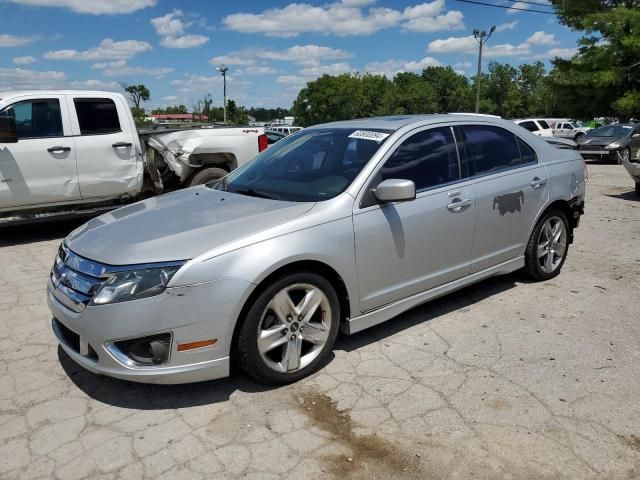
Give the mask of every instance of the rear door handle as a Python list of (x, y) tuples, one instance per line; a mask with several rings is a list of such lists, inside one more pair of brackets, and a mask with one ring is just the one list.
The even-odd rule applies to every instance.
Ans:
[(56, 146), (55, 146), (47, 149), (48, 152), (51, 153), (60, 153), (72, 151), (70, 147)]
[(534, 189), (538, 189), (542, 187), (546, 184), (547, 180), (546, 178), (544, 179), (542, 179), (538, 177), (534, 177), (534, 178), (530, 183), (530, 184)]
[(132, 143), (128, 142), (120, 142), (112, 144), (113, 149), (114, 148), (120, 148), (131, 147), (132, 145)]
[(455, 213), (461, 212), (463, 209), (471, 205), (471, 203), (472, 203), (470, 199), (455, 199), (453, 202), (447, 205), (447, 209)]

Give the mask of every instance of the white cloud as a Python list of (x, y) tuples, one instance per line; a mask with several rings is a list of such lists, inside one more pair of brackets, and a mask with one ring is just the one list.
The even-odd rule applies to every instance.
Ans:
[(456, 11), (443, 12), (445, 4), (443, 0), (406, 7), (403, 11), (390, 8), (376, 7), (370, 6), (375, 2), (368, 0), (342, 0), (321, 6), (316, 6), (305, 3), (292, 3), (284, 7), (268, 9), (259, 14), (241, 13), (226, 16), (222, 21), (228, 28), (245, 33), (261, 33), (269, 36), (286, 37), (294, 37), (306, 32), (314, 32), (341, 36), (366, 35), (401, 24), (405, 30), (426, 32), (464, 28), (462, 12)]
[(352, 57), (353, 55), (341, 49), (336, 49), (328, 47), (315, 45), (296, 45), (284, 50), (263, 50), (256, 53), (258, 57), (272, 60), (285, 61), (289, 61), (304, 65), (312, 65), (317, 64), (322, 60), (334, 60)]
[(257, 75), (272, 74), (276, 73), (276, 69), (272, 67), (265, 65), (250, 65), (243, 68), (237, 70), (237, 75)]
[(222, 64), (244, 66), (252, 65), (256, 63), (256, 59), (252, 57), (256, 53), (248, 52), (232, 52), (228, 54), (214, 57), (209, 60), (209, 64), (216, 66)]
[(81, 51), (71, 49), (45, 52), (44, 58), (52, 60), (94, 61), (129, 59), (138, 54), (144, 52), (151, 50), (152, 46), (147, 42), (135, 40), (115, 41), (109, 38), (103, 40), (98, 47), (93, 47), (87, 50)]
[(67, 78), (64, 72), (50, 71), (35, 71), (19, 68), (0, 68), (0, 91), (17, 90), (43, 89), (60, 87), (66, 82)]
[(463, 62), (461, 62), (454, 64), (453, 68), (455, 69), (462, 70), (471, 68), (473, 65), (471, 62), (467, 61)]
[(552, 59), (557, 57), (562, 58), (570, 58), (578, 53), (578, 48), (553, 48), (544, 54), (538, 57), (545, 58), (550, 58)]
[(309, 77), (316, 78), (325, 74), (332, 75), (337, 75), (348, 72), (353, 70), (349, 64), (345, 62), (336, 63), (327, 65), (321, 65), (309, 66), (301, 69), (299, 72), (300, 75)]
[(558, 43), (555, 38), (555, 35), (552, 33), (547, 33), (543, 31), (537, 31), (527, 39), (526, 42), (531, 45), (544, 45), (549, 46), (554, 45)]
[(300, 87), (304, 85), (313, 79), (305, 76), (293, 75), (283, 75), (277, 77), (276, 82), (288, 86), (296, 87)]
[(449, 37), (446, 39), (438, 39), (429, 43), (427, 49), (429, 52), (440, 53), (465, 53), (474, 51), (478, 48), (478, 44), (473, 36), (467, 36), (465, 37)]
[(168, 48), (177, 48), (181, 49), (188, 48), (198, 47), (203, 45), (209, 41), (209, 37), (202, 35), (193, 35), (189, 34), (176, 37), (162, 37), (160, 44)]
[[(440, 39), (430, 42), (428, 46), (428, 51), (436, 53), (475, 53), (478, 49), (478, 44), (472, 35), (465, 37), (450, 37), (446, 39)], [(530, 43), (522, 43), (518, 45), (506, 44), (501, 44), (493, 46), (485, 46), (482, 53), (488, 57), (501, 57), (526, 55), (531, 53)]]
[(172, 96), (168, 96), (162, 97), (162, 100), (168, 102), (172, 102), (178, 100), (179, 97), (178, 96), (170, 95)]
[(114, 81), (107, 82), (100, 80), (90, 79), (92, 80), (80, 81), (73, 81), (69, 83), (69, 87), (77, 89), (85, 89), (98, 90), (111, 91), (119, 89), (119, 84)]
[(185, 23), (182, 19), (185, 15), (180, 9), (174, 9), (173, 11), (163, 16), (151, 19), (150, 21), (157, 33), (161, 38), (160, 44), (165, 47), (170, 48), (190, 48), (202, 46), (209, 41), (209, 37), (203, 35), (189, 34), (185, 34), (185, 29), (191, 26), (195, 22), (189, 22)]
[(35, 37), (19, 36), (12, 35), (8, 34), (0, 34), (0, 47), (13, 47), (22, 46), (33, 42), (37, 39)]
[(508, 30), (514, 30), (517, 26), (519, 22), (520, 21), (516, 20), (511, 22), (501, 24), (496, 26), (496, 32), (500, 32)]
[(13, 63), (17, 65), (26, 65), (35, 63), (37, 60), (35, 57), (31, 56), (19, 56), (21, 57), (17, 57), (13, 58)]
[(442, 66), (442, 63), (433, 57), (426, 57), (418, 61), (396, 60), (389, 60), (381, 62), (371, 62), (365, 65), (365, 72), (366, 72), (378, 75), (384, 75), (391, 78), (397, 74), (403, 72), (414, 72), (421, 71), (430, 66)]
[(113, 77), (139, 75), (145, 75), (159, 78), (163, 77), (174, 70), (173, 68), (164, 67), (150, 68), (135, 66), (131, 66), (127, 64), (126, 60), (118, 60), (111, 62), (102, 62), (93, 64), (92, 68), (100, 70), (106, 76)]
[(157, 0), (9, 0), (15, 3), (31, 6), (58, 7), (70, 9), (77, 13), (86, 13), (95, 15), (106, 14), (125, 14), (130, 13), (156, 5)]

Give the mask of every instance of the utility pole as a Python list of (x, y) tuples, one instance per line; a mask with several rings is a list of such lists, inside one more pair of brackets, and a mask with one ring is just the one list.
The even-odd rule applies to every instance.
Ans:
[(476, 96), (475, 113), (479, 113), (480, 107), (480, 84), (481, 80), (482, 58), (482, 53), (483, 47), (487, 42), (496, 28), (495, 26), (492, 26), (489, 32), (484, 31), (480, 31), (476, 29), (473, 31), (473, 35), (476, 40), (479, 44), (479, 48), (478, 65), (476, 83)]
[(227, 72), (229, 68), (227, 65), (223, 64), (218, 67), (216, 67), (216, 70), (220, 72), (222, 74), (223, 78), (223, 102), (224, 100), (223, 109), (223, 122), (226, 124), (227, 115), (226, 114), (227, 105), (226, 94), (226, 72)]

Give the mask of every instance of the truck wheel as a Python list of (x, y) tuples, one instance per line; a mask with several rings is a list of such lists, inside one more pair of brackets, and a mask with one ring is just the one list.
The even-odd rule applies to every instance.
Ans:
[(322, 276), (309, 272), (303, 272), (284, 276), (267, 286), (250, 305), (236, 339), (236, 359), (242, 369), (262, 383), (274, 385), (291, 383), (299, 380), (315, 372), (322, 366), (329, 356), (338, 333), (340, 318), (340, 306), (336, 292), (329, 281)]
[(636, 196), (640, 197), (640, 182), (636, 182), (635, 185), (635, 190)]
[(208, 167), (210, 168), (205, 168), (199, 171), (194, 175), (192, 177), (189, 182), (189, 186), (201, 185), (221, 178), (230, 173), (221, 168), (215, 167)]
[(569, 228), (567, 219), (564, 213), (558, 209), (552, 209), (541, 217), (536, 226), (530, 239), (525, 252), (525, 271), (530, 278), (540, 281), (551, 279), (558, 275), (565, 261), (569, 244)]

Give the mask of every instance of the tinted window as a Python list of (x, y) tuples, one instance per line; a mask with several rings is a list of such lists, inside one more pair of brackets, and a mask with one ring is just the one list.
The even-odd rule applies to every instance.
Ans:
[(527, 122), (523, 122), (519, 123), (519, 125), (528, 130), (532, 132), (537, 131), (540, 129), (538, 127), (534, 122), (530, 121), (525, 121)]
[(422, 131), (412, 136), (403, 142), (388, 159), (380, 171), (382, 180), (391, 179), (403, 179), (412, 180), (415, 184), (417, 191), (460, 179), (458, 160), (454, 139), (449, 126)]
[(531, 147), (519, 138), (517, 136), (516, 138), (519, 149), (521, 158), (523, 164), (534, 163), (536, 162), (536, 157), (535, 153)]
[(538, 122), (543, 129), (548, 129), (550, 128), (549, 124), (545, 121), (543, 120), (539, 120)]
[(75, 98), (74, 102), (82, 135), (104, 134), (117, 132), (121, 131), (119, 120), (115, 103), (109, 99), (87, 98)]
[(469, 125), (462, 127), (464, 138), (464, 154), (470, 161), (473, 174), (482, 175), (521, 165), (522, 161), (516, 135), (500, 127), (481, 125)]
[(4, 113), (14, 118), (16, 122), (17, 133), (19, 139), (26, 138), (35, 138), (58, 137), (63, 136), (63, 128), (59, 101), (56, 99), (37, 99), (16, 103), (5, 110)]

